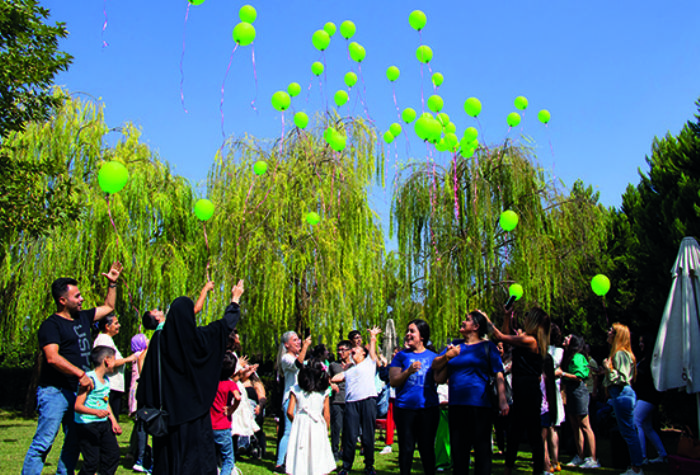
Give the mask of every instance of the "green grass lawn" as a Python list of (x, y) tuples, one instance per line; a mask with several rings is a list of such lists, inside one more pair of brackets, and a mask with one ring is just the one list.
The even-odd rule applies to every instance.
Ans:
[[(0, 474), (15, 474), (20, 473), (25, 453), (30, 443), (36, 428), (36, 420), (26, 420), (11, 412), (0, 409)], [(255, 460), (241, 459), (236, 461), (236, 465), (244, 475), (269, 474), (274, 467), (275, 461), (274, 454), (274, 420), (266, 419), (265, 429), (268, 439), (268, 445), (271, 449), (263, 460)], [(395, 440), (392, 453), (385, 455), (378, 454), (384, 445), (377, 440), (375, 459), (377, 472), (382, 475), (398, 473), (398, 447)], [(124, 467), (126, 453), (133, 424), (127, 417), (122, 416), (120, 422), (124, 431), (118, 439), (122, 452), (122, 459), (116, 474), (135, 474), (128, 468)], [(45, 466), (43, 474), (55, 473), (56, 464), (62, 443), (62, 434), (59, 434)], [(560, 474), (603, 473), (608, 474), (621, 473), (623, 470), (604, 467), (596, 470), (585, 470), (581, 469), (563, 470)], [(598, 442), (600, 460), (603, 465), (610, 464), (611, 457), (608, 440), (603, 439)], [(516, 467), (520, 472), (531, 472), (530, 453), (522, 451), (519, 455)], [(659, 475), (667, 473), (667, 467), (664, 463), (643, 468), (646, 475)], [(502, 456), (494, 456), (493, 474), (503, 473), (504, 462)], [(358, 452), (353, 469), (363, 474), (363, 462)], [(422, 473), (418, 456), (416, 451), (413, 468), (414, 473)], [(567, 461), (571, 458), (563, 455), (562, 460)]]

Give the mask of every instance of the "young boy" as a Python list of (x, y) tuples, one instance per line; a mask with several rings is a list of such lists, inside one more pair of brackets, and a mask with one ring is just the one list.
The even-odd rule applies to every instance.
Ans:
[(90, 360), (93, 370), (86, 373), (92, 381), (95, 388), (81, 387), (75, 403), (75, 421), (78, 435), (80, 450), (83, 456), (83, 465), (79, 475), (91, 475), (97, 472), (106, 475), (113, 475), (117, 469), (120, 455), (119, 446), (115, 434), (121, 434), (122, 430), (113, 414), (109, 405), (110, 384), (108, 375), (114, 372), (115, 353), (114, 349), (106, 346), (97, 346), (90, 352)]
[(229, 378), (233, 376), (237, 363), (237, 359), (232, 353), (226, 353), (224, 356), (220, 378), (216, 396), (210, 411), (213, 433), (214, 431), (214, 441), (222, 459), (222, 464), (220, 475), (230, 475), (233, 470), (235, 462), (231, 430), (231, 416), (238, 407), (241, 401), (241, 395), (237, 384)]

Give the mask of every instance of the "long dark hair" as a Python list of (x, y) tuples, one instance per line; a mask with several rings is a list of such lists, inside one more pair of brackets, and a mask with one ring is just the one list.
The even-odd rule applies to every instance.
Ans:
[(575, 335), (571, 335), (567, 348), (565, 350), (564, 355), (562, 361), (561, 368), (565, 371), (567, 370), (574, 356), (579, 353), (583, 353), (583, 351), (585, 344), (583, 337), (573, 334)]
[(310, 359), (308, 363), (301, 368), (298, 375), (298, 384), (303, 391), (310, 392), (325, 392), (330, 385), (330, 379), (326, 369), (322, 363), (316, 359)]
[(419, 333), (421, 339), (423, 343), (423, 345), (427, 347), (430, 341), (430, 329), (429, 325), (425, 320), (421, 319), (415, 319), (408, 322), (407, 329), (411, 324), (415, 325)]
[(486, 335), (488, 330), (487, 324), (487, 320), (484, 314), (477, 310), (472, 311), (468, 314), (471, 316), (472, 320), (478, 327), (477, 332), (479, 339), (483, 339)]

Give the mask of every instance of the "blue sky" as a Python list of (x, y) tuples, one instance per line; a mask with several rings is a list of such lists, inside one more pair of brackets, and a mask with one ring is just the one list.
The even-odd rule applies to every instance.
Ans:
[[(358, 67), (347, 58), (346, 41), (337, 32), (324, 56), (312, 46), (311, 35), (327, 22), (353, 21), (358, 29), (352, 40), (364, 45), (368, 55), (361, 65), (363, 81), (353, 88), (350, 104), (339, 109), (340, 113), (366, 116), (362, 101), (381, 133), (397, 120), (392, 85), (384, 76), (387, 66), (397, 65), (402, 73), (394, 85), (399, 106), (421, 110), (421, 90), (426, 99), (432, 92), (428, 68), (422, 72), (414, 53), (419, 43), (429, 45), (435, 54), (429, 68), (444, 75), (445, 81), (438, 91), (459, 133), (477, 121), (465, 114), (462, 104), (470, 96), (479, 97), (484, 107), (479, 119), (482, 140), (494, 145), (524, 134), (534, 139), (540, 164), (569, 186), (578, 178), (598, 189), (604, 206), (619, 206), (627, 183), (638, 183), (638, 167), (646, 171), (645, 156), (650, 153), (653, 137), (677, 132), (697, 111), (694, 103), (700, 96), (700, 4), (697, 0), (651, 1), (441, 1), (249, 1), (257, 10), (254, 72), (251, 46), (237, 48), (225, 83), (224, 124), (226, 135), (277, 138), (282, 130), (281, 114), (271, 107), (270, 96), (293, 81), (301, 83), (303, 93), (292, 101), (293, 108), (311, 114), (332, 103), (333, 92), (344, 87), (343, 74)], [(243, 2), (211, 0), (190, 8), (185, 29), (186, 0), (141, 2), (42, 0), (52, 12), (51, 21), (65, 21), (71, 36), (59, 46), (75, 56), (73, 66), (56, 80), (72, 92), (88, 94), (104, 104), (107, 123), (112, 128), (131, 120), (142, 130), (142, 140), (174, 166), (175, 172), (202, 186), (214, 155), (222, 143), (220, 108), (221, 88), (234, 44), (231, 34)], [(388, 178), (386, 188), (372, 191), (372, 203), (388, 229), (388, 209), (392, 192)], [(509, 132), (505, 119), (519, 94), (530, 100), (521, 125)], [(429, 20), (420, 35), (407, 24), (410, 11), (422, 9)], [(403, 136), (387, 155), (387, 171), (393, 169), (396, 155), (402, 162), (408, 157)], [(312, 61), (326, 61), (323, 95), (309, 68)], [(410, 157), (425, 158), (425, 149), (410, 128)], [(553, 116), (547, 129), (536, 120), (539, 109), (548, 109)], [(182, 77), (186, 112), (179, 98)], [(285, 113), (287, 131), (292, 123), (292, 113)]]

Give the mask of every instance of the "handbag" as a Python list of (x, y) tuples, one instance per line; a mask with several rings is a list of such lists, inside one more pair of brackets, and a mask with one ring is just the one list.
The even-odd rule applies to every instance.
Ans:
[(694, 438), (690, 429), (687, 425), (681, 433), (678, 444), (677, 451), (677, 455), (688, 458), (695, 459), (700, 459), (700, 440)]
[[(486, 390), (493, 410), (498, 412), (499, 404), (499, 394), (496, 374), (492, 370), (488, 378)], [(512, 393), (512, 388), (504, 376), (503, 380), (504, 384), (506, 402), (509, 406), (513, 404)], [(490, 362), (490, 346), (487, 341), (486, 344), (487, 363), (491, 369)]]
[[(168, 413), (164, 410), (163, 406), (161, 374), (161, 360), (160, 341), (158, 347), (158, 376), (159, 394), (160, 408), (148, 407), (144, 407), (139, 409), (136, 414), (137, 420), (144, 424), (145, 431), (154, 437), (162, 437), (168, 435)], [(160, 336), (160, 332), (157, 332)]]

